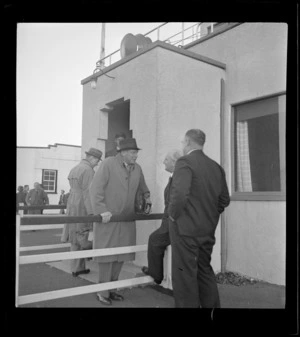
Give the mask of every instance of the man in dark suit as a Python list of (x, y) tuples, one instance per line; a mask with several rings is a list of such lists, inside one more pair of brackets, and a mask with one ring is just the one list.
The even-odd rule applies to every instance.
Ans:
[(183, 144), (183, 151), (185, 155), (176, 162), (172, 183), (168, 210), (169, 218), (169, 228), (172, 251), (172, 283), (176, 307), (187, 307), (220, 308), (219, 295), (215, 275), (210, 263), (213, 246), (215, 242), (215, 231), (220, 215), (229, 204), (230, 200), (224, 171), (222, 167), (203, 153), (203, 146), (205, 142), (205, 133), (198, 129), (192, 129), (186, 132)]
[(166, 248), (170, 243), (169, 231), (168, 216), (167, 212), (169, 203), (169, 196), (172, 179), (172, 175), (174, 171), (176, 161), (182, 156), (181, 152), (177, 150), (171, 150), (166, 156), (164, 160), (165, 170), (171, 174), (167, 185), (164, 191), (164, 198), (165, 206), (161, 226), (150, 235), (148, 241), (148, 250), (147, 254), (148, 260), (148, 267), (142, 267), (143, 273), (150, 276), (154, 278), (154, 281), (159, 285), (162, 281), (164, 276), (163, 271), (163, 260)]
[(120, 147), (120, 142), (125, 139), (126, 139), (126, 136), (124, 132), (120, 132), (115, 135), (114, 144), (114, 148), (109, 151), (108, 150), (105, 154), (105, 158), (113, 156), (116, 156), (118, 154)]

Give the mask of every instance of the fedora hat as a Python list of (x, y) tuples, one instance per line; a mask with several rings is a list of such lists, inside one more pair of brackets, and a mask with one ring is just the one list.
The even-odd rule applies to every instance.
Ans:
[(128, 139), (121, 140), (119, 144), (119, 150), (117, 151), (128, 150), (141, 150), (141, 149), (137, 147), (136, 140), (135, 138), (126, 138)]
[(99, 150), (95, 148), (90, 148), (88, 152), (87, 150), (85, 153), (94, 157), (99, 158), (97, 159), (101, 160), (102, 154), (103, 153)]

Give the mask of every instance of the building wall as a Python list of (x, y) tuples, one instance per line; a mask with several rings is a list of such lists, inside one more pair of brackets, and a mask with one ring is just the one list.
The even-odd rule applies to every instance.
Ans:
[[(97, 88), (92, 90), (89, 82), (83, 85), (83, 117), (82, 146), (83, 150), (92, 144), (97, 146), (101, 149), (107, 136), (107, 112), (100, 111), (107, 103), (121, 98), (130, 99), (130, 126), (137, 141), (138, 146), (142, 149), (139, 153), (138, 163), (142, 166), (148, 186), (151, 192), (154, 213), (162, 212), (164, 208), (163, 192), (168, 180), (169, 174), (164, 171), (163, 159), (170, 149), (181, 147), (180, 139), (189, 128), (199, 127), (205, 130), (208, 139), (206, 153), (218, 162), (220, 161), (220, 140), (219, 136), (220, 124), (220, 80), (224, 73), (222, 69), (176, 53), (157, 47), (112, 70), (109, 75), (116, 78), (112, 79), (105, 76), (98, 77)], [(137, 244), (143, 244), (147, 243), (149, 235), (160, 226), (160, 221), (137, 221)], [(216, 270), (220, 270), (220, 241), (218, 228), (217, 235), (217, 243), (215, 247), (213, 258), (213, 265)], [(136, 264), (141, 265), (147, 264), (146, 253), (138, 253), (136, 257)], [(105, 139), (100, 142), (97, 138)]]
[[(28, 184), (31, 190), (35, 182), (42, 183), (42, 169), (50, 169), (57, 170), (57, 194), (48, 194), (49, 200), (49, 204), (58, 204), (61, 189), (64, 189), (67, 193), (70, 189), (67, 177), (71, 169), (81, 161), (81, 148), (79, 147), (60, 145), (55, 146), (50, 146), (50, 148), (35, 148), (17, 147), (17, 186)], [(47, 213), (57, 213), (59, 210), (47, 210)]]
[[(230, 141), (231, 131), (231, 105), (240, 102), (257, 98), (286, 90), (287, 40), (287, 25), (283, 23), (245, 23), (203, 42), (193, 46), (189, 50), (213, 58), (226, 64), (225, 89), (225, 130), (225, 168), (229, 185), (231, 188), (231, 145)], [(227, 269), (240, 272), (246, 275), (256, 277), (265, 281), (281, 285), (285, 284), (285, 206), (285, 201), (232, 201), (225, 214), (227, 226)]]

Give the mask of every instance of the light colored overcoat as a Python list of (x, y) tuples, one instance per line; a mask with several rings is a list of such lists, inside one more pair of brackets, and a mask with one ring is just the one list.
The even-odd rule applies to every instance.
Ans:
[[(95, 173), (88, 160), (84, 159), (71, 170), (68, 176), (69, 183), (71, 188), (69, 197), (68, 197), (66, 214), (73, 216), (85, 216), (93, 213), (89, 194), (88, 189), (91, 182)], [(61, 240), (63, 242), (67, 242), (76, 243), (76, 235), (87, 232), (93, 225), (89, 223), (77, 223), (76, 225), (70, 224), (65, 224), (64, 229)]]
[[(94, 215), (100, 214), (109, 210), (114, 215), (125, 215), (134, 214), (135, 210), (135, 199), (138, 190), (145, 194), (150, 192), (146, 185), (141, 167), (137, 164), (133, 165), (130, 171), (127, 170), (123, 162), (122, 156), (119, 154), (114, 157), (110, 157), (105, 159), (95, 174), (89, 189)], [(129, 246), (136, 245), (136, 226), (135, 221), (131, 222), (110, 222), (105, 224), (101, 223), (94, 223), (93, 231), (94, 229), (93, 248), (96, 249)], [(95, 261), (101, 263), (119, 261), (129, 261), (135, 259), (135, 253), (99, 257), (94, 257)]]

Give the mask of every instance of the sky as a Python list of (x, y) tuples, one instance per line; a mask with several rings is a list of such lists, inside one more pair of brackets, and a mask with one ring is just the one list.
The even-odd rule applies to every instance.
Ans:
[[(102, 23), (19, 23), (17, 27), (17, 146), (46, 146), (58, 143), (77, 145), (81, 145), (82, 101), (82, 89), (81, 80), (91, 75), (96, 66), (96, 62), (100, 59), (101, 33)], [(128, 33), (137, 34), (144, 34), (163, 23), (161, 22), (154, 22), (150, 23), (105, 23), (105, 54), (107, 55), (119, 49), (122, 38)], [(160, 35), (160, 41), (180, 31), (182, 23), (169, 23), (161, 28)], [(157, 40), (157, 33), (149, 35), (153, 42)], [(185, 27), (189, 27), (196, 23), (185, 23)], [(120, 59), (119, 54), (117, 59), (112, 58), (112, 63)]]

